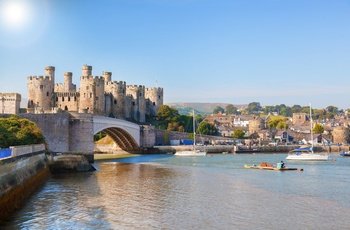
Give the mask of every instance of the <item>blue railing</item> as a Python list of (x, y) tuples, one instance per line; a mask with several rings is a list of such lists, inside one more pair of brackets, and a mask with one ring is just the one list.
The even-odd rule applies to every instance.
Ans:
[(3, 158), (10, 157), (12, 153), (12, 150), (9, 148), (5, 149), (0, 149), (0, 159)]

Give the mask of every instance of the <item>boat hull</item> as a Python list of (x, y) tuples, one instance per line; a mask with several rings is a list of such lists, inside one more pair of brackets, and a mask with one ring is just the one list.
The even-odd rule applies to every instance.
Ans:
[(326, 161), (330, 158), (329, 157), (328, 155), (316, 154), (307, 154), (304, 153), (300, 154), (291, 154), (286, 157), (286, 160), (290, 160), (307, 161)]
[(206, 156), (206, 152), (200, 151), (180, 151), (178, 152), (177, 152), (173, 155), (180, 156)]
[(296, 168), (288, 168), (286, 167), (282, 168), (272, 167), (258, 166), (248, 165), (244, 165), (244, 168), (256, 169), (265, 170), (283, 171), (296, 170), (298, 169)]

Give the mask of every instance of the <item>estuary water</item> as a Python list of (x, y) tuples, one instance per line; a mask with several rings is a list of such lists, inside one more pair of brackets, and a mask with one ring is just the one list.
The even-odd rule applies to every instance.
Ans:
[[(145, 155), (136, 157), (98, 162), (94, 163), (97, 171), (90, 173), (69, 174), (54, 176), (46, 182), (44, 186), (31, 197), (22, 209), (15, 213), (12, 220), (0, 229), (350, 229), (350, 158), (342, 158), (333, 154), (329, 162), (290, 162), (285, 160), (286, 154), (215, 154), (204, 157), (182, 157), (166, 154), (164, 155)], [(263, 160), (271, 164), (282, 160), (286, 161), (286, 166), (301, 168), (305, 171), (269, 171), (243, 168), (244, 164), (260, 164)]]

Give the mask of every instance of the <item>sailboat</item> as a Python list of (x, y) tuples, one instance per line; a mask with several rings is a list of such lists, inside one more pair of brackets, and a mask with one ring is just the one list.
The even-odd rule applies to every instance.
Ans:
[(180, 156), (206, 156), (206, 151), (202, 151), (198, 150), (195, 149), (196, 143), (196, 139), (195, 122), (195, 118), (194, 109), (193, 112), (193, 133), (194, 141), (193, 143), (192, 150), (182, 151), (178, 151), (173, 155)]
[(312, 130), (313, 126), (312, 111), (311, 106), (311, 102), (310, 105), (310, 125), (311, 143), (311, 147), (302, 148), (298, 148), (291, 151), (291, 152), (286, 158), (286, 160), (290, 160), (309, 161), (326, 161), (330, 158), (329, 157), (327, 153), (321, 154), (323, 153), (314, 153), (314, 146)]

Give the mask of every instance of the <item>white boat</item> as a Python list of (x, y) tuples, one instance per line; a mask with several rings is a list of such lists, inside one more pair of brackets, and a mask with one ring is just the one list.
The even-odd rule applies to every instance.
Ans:
[(290, 154), (289, 153), (285, 160), (289, 160), (308, 161), (326, 161), (330, 158), (329, 157), (327, 153), (314, 153), (313, 138), (312, 129), (313, 125), (311, 103), (310, 104), (310, 126), (311, 142), (312, 146), (309, 148), (299, 148), (292, 150)]
[(192, 150), (178, 151), (173, 155), (180, 156), (206, 156), (206, 151), (202, 151), (198, 150), (195, 149), (196, 144), (196, 140), (195, 123), (195, 118), (194, 109), (193, 112), (193, 128), (194, 140), (192, 148)]
[(329, 157), (327, 153), (314, 153), (313, 148), (313, 147), (309, 148), (298, 148), (293, 150), (286, 158), (288, 160), (310, 161), (326, 161), (330, 158)]

